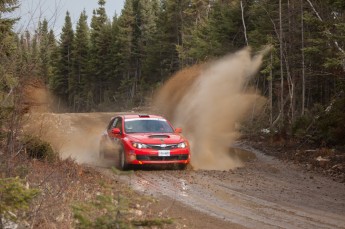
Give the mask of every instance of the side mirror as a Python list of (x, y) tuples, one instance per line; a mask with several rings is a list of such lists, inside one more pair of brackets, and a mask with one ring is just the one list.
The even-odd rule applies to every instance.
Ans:
[(120, 129), (118, 128), (113, 128), (111, 131), (112, 133), (116, 135), (121, 133)]
[(175, 131), (175, 133), (182, 133), (182, 128), (176, 128)]

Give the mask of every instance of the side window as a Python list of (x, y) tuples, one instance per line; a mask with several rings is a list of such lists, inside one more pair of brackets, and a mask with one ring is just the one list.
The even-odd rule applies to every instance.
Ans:
[(108, 130), (110, 130), (114, 128), (115, 128), (116, 125), (119, 119), (120, 118), (116, 118), (114, 119), (109, 123)]
[(115, 124), (114, 128), (115, 126), (115, 128), (119, 128), (122, 133), (122, 118), (118, 118), (116, 123)]

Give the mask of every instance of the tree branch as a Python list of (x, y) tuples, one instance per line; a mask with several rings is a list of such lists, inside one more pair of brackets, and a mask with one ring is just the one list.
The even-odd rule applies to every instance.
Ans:
[[(316, 15), (318, 19), (322, 22), (323, 22), (323, 20), (319, 14), (316, 10), (311, 1), (309, 0), (307, 0), (307, 1)], [(345, 55), (345, 51), (340, 47), (338, 42), (335, 40), (333, 40), (333, 42), (338, 50), (339, 51), (343, 54)], [(333, 35), (328, 28), (326, 31), (327, 34), (332, 35)]]
[(248, 42), (247, 34), (246, 30), (246, 26), (244, 18), (244, 12), (243, 3), (244, 2), (240, 1), (241, 10), (242, 14), (242, 19), (244, 31), (244, 34), (247, 47), (249, 45)]

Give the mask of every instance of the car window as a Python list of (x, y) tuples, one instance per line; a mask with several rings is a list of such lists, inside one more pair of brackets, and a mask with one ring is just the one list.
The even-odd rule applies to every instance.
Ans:
[(108, 130), (112, 129), (113, 124), (115, 120), (116, 119), (112, 119), (109, 123), (107, 128)]
[(110, 130), (114, 128), (115, 128), (116, 125), (119, 119), (120, 118), (115, 118), (112, 120), (111, 121), (108, 126), (108, 130)]
[(115, 124), (114, 128), (119, 128), (121, 132), (122, 130), (122, 118), (118, 118)]
[(128, 133), (174, 133), (173, 129), (165, 120), (161, 119), (130, 119), (125, 121), (125, 132)]

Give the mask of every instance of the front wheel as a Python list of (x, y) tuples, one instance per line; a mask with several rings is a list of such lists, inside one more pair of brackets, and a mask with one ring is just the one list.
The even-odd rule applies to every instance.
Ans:
[(125, 152), (122, 148), (119, 153), (119, 169), (123, 170), (127, 170), (128, 168), (127, 160), (126, 157)]

